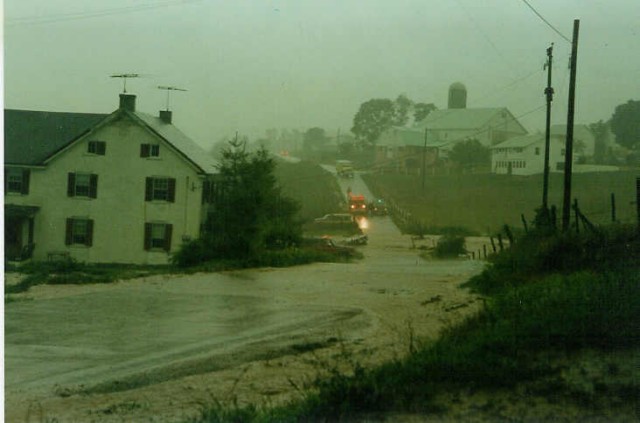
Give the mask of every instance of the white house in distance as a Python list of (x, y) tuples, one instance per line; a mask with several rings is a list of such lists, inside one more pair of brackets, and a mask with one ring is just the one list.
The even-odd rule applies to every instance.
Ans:
[(183, 242), (198, 237), (212, 199), (213, 176), (216, 172), (216, 163), (203, 149), (172, 125), (172, 111), (161, 111), (158, 117), (136, 111), (136, 95), (120, 94), (120, 107), (109, 115), (11, 110), (5, 110), (5, 259), (18, 260), (32, 257), (40, 261), (64, 258), (90, 263), (165, 264)]
[[(497, 145), (491, 147), (492, 157), (492, 161), (491, 168), (493, 173), (499, 174), (530, 175), (544, 172), (544, 161), (545, 135), (539, 133), (512, 138)], [(549, 165), (551, 171), (564, 169), (565, 145), (565, 136), (554, 135), (550, 137), (550, 144)]]

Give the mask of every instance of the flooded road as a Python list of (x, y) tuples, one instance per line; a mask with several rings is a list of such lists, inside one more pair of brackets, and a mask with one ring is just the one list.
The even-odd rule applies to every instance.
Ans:
[[(373, 217), (366, 222), (369, 245), (360, 248), (365, 259), (351, 264), (322, 263), (283, 269), (258, 269), (230, 272), (173, 276), (158, 276), (104, 285), (37, 286), (20, 297), (25, 301), (8, 302), (5, 309), (5, 393), (7, 421), (23, 421), (34, 408), (61, 421), (179, 421), (198, 408), (193, 403), (232, 392), (242, 400), (274, 400), (292, 394), (291, 380), (307, 379), (311, 368), (301, 352), (320, 347), (315, 356), (348, 347), (365, 360), (376, 362), (405, 353), (413, 335), (434, 338), (443, 327), (475, 309), (473, 296), (457, 287), (483, 267), (479, 261), (427, 261), (420, 259), (409, 238), (402, 235), (388, 217)], [(125, 415), (100, 412), (124, 401), (141, 405)], [(353, 191), (369, 194), (358, 177), (348, 181)]]

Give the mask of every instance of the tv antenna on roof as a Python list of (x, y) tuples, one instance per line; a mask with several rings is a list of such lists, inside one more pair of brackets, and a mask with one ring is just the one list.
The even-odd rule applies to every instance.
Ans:
[(126, 82), (127, 78), (136, 78), (141, 76), (138, 74), (130, 73), (128, 74), (119, 74), (111, 75), (111, 78), (122, 78), (123, 80), (123, 93), (126, 93)]
[(185, 92), (188, 90), (170, 86), (158, 86), (157, 88), (159, 89), (166, 90), (167, 94), (166, 101), (166, 109), (168, 112), (169, 108), (169, 101), (170, 91), (181, 91)]

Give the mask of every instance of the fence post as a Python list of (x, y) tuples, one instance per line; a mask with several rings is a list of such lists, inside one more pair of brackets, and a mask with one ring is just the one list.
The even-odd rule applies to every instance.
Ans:
[(483, 247), (484, 259), (487, 259), (487, 251), (486, 244), (483, 244)]
[(615, 193), (611, 193), (611, 218), (613, 223), (617, 222), (616, 221), (616, 210)]
[(580, 232), (579, 224), (580, 224), (579, 214), (580, 214), (578, 206), (578, 200), (576, 199), (574, 199), (573, 209), (574, 209), (576, 229), (576, 233), (579, 234)]
[(525, 233), (528, 233), (528, 227), (524, 214), (521, 214), (521, 219), (524, 227)]
[(504, 226), (504, 230), (507, 237), (511, 246), (513, 246), (515, 244), (513, 235), (508, 225), (506, 223)]
[(492, 244), (493, 253), (496, 253), (497, 249), (496, 251), (496, 246), (494, 240), (492, 236), (490, 236), (491, 246)]
[(504, 250), (504, 247), (501, 233), (498, 233), (497, 235), (499, 247), (501, 252)]

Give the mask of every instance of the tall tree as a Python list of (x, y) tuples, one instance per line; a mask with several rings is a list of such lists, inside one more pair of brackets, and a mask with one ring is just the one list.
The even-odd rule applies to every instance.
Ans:
[(374, 144), (383, 132), (391, 126), (394, 120), (394, 103), (388, 99), (372, 99), (362, 103), (354, 118), (353, 126), (351, 130), (356, 137), (357, 141), (363, 143)]
[(640, 101), (629, 100), (627, 103), (619, 105), (616, 107), (611, 120), (611, 131), (615, 134), (617, 143), (625, 147), (632, 149), (637, 148), (640, 144)]
[(304, 150), (308, 151), (317, 150), (326, 144), (328, 140), (324, 129), (318, 127), (314, 127), (309, 129), (304, 133), (303, 142), (303, 146)]
[(427, 117), (431, 112), (437, 109), (433, 103), (416, 103), (413, 107), (414, 122), (417, 123), (421, 121)]
[(594, 157), (595, 163), (600, 164), (604, 163), (606, 161), (607, 149), (608, 138), (609, 132), (609, 122), (604, 123), (601, 119), (597, 122), (593, 123), (589, 125), (589, 129), (590, 129), (594, 136)]
[(294, 219), (299, 207), (296, 202), (282, 195), (274, 174), (275, 162), (264, 147), (253, 153), (246, 152), (246, 141), (229, 141), (229, 146), (223, 150), (220, 162), (217, 196), (214, 200), (214, 208), (206, 222), (203, 236), (185, 247), (176, 257), (176, 263), (183, 265), (192, 265), (198, 262), (219, 258), (247, 259), (258, 255), (267, 249), (279, 248), (296, 242), (301, 236), (301, 225)]
[(401, 93), (396, 99), (393, 105), (394, 107), (394, 114), (393, 118), (392, 125), (397, 126), (404, 126), (408, 122), (409, 118), (409, 112), (413, 106), (413, 102), (405, 95)]

